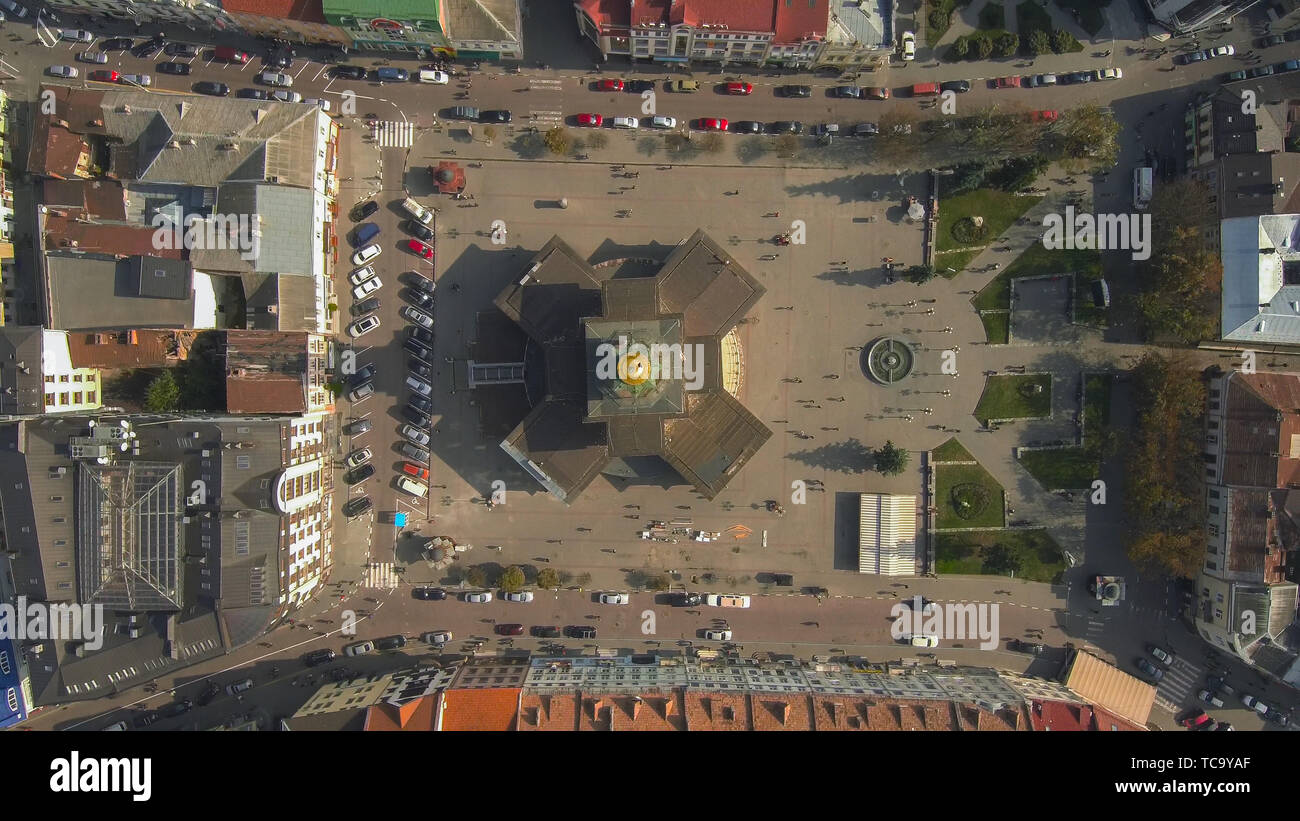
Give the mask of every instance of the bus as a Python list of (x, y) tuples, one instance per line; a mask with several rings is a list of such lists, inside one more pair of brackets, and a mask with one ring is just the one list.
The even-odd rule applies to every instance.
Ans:
[(1133, 199), (1134, 207), (1138, 210), (1146, 210), (1150, 203), (1153, 185), (1154, 169), (1149, 167), (1141, 167), (1134, 170)]

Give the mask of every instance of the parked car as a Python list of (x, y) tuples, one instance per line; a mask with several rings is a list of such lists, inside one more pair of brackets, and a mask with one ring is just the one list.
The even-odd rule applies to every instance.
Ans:
[(676, 118), (665, 116), (653, 116), (649, 122), (649, 126), (653, 128), (664, 129), (673, 129), (677, 127), (677, 122)]
[(993, 80), (993, 85), (995, 89), (1017, 88), (1021, 87), (1021, 76), (1005, 76)]
[(427, 344), (418, 339), (410, 338), (403, 343), (403, 349), (407, 352), (425, 359), (429, 359), (433, 353), (432, 348)]
[(955, 80), (940, 83), (941, 90), (946, 91), (952, 91), (955, 93), (965, 93), (971, 91), (971, 83), (966, 80)]
[(730, 95), (750, 95), (753, 90), (753, 84), (746, 82), (730, 82), (725, 84), (724, 91)]
[(655, 90), (656, 84), (653, 80), (637, 79), (626, 81), (626, 91), (630, 93), (640, 94), (646, 91)]
[(699, 130), (710, 131), (726, 131), (728, 127), (728, 120), (721, 118), (700, 118), (697, 122), (697, 126)]
[(412, 253), (426, 260), (432, 260), (434, 253), (433, 248), (415, 239), (412, 239), (405, 242), (406, 248)]
[(705, 639), (713, 641), (731, 641), (733, 636), (731, 629), (722, 629), (718, 630), (705, 630), (704, 635)]
[(361, 515), (370, 510), (373, 505), (372, 500), (366, 496), (352, 497), (344, 504), (342, 509), (345, 517), (350, 519)]
[(430, 439), (430, 435), (416, 427), (409, 425), (404, 425), (399, 431), (400, 435), (417, 445), (422, 446), (428, 446)]
[(359, 300), (380, 289), (383, 285), (382, 281), (377, 277), (370, 277), (354, 288), (353, 293), (354, 298)]
[(778, 88), (781, 96), (792, 98), (808, 98), (812, 96), (812, 90), (810, 86), (802, 85), (785, 85)]
[[(1278, 45), (1286, 42), (1287, 37), (1283, 34), (1273, 34), (1258, 39), (1256, 42), (1257, 48), (1266, 48)], [(1300, 33), (1300, 28), (1296, 30)]]
[(376, 365), (372, 363), (368, 363), (349, 377), (350, 384), (360, 384), (366, 381), (372, 380), (377, 374), (377, 369)]
[(411, 288), (403, 290), (403, 297), (416, 306), (427, 312), (432, 311), (435, 303), (434, 297), (426, 293)]
[(622, 92), (624, 89), (624, 82), (620, 79), (605, 79), (600, 81), (596, 85), (596, 89), (600, 91), (605, 91)]
[(193, 706), (193, 701), (188, 698), (184, 698), (162, 709), (162, 714), (166, 717), (176, 717), (184, 714), (190, 711)]
[(497, 624), (495, 627), (495, 632), (500, 635), (514, 636), (519, 635), (523, 635), (524, 631), (524, 625), (516, 623), (510, 623), (508, 624)]
[(1208, 59), (1204, 51), (1195, 51), (1175, 56), (1174, 63), (1184, 65), (1200, 62)]
[(375, 468), (373, 464), (365, 464), (358, 468), (349, 471), (344, 474), (344, 482), (349, 485), (357, 484), (373, 476), (375, 472)]
[(123, 51), (131, 49), (135, 43), (130, 37), (115, 37), (104, 40), (100, 44), (101, 50), (108, 51)]
[(1041, 655), (1045, 650), (1045, 646), (1040, 643), (1028, 642), (1021, 640), (1013, 640), (1011, 643), (1011, 649), (1015, 651), (1027, 653), (1033, 655)]
[(479, 121), (485, 123), (509, 124), (512, 120), (512, 113), (508, 110), (499, 109), (497, 110), (488, 110), (484, 111), (480, 114)]
[(230, 87), (224, 83), (208, 81), (202, 81), (195, 83), (192, 87), (193, 91), (197, 93), (213, 96), (228, 96), (230, 93)]
[(293, 86), (293, 77), (286, 73), (273, 71), (263, 71), (256, 75), (255, 80), (260, 83), (271, 86), (281, 88), (289, 88)]
[(75, 59), (80, 62), (95, 64), (106, 64), (108, 61), (108, 55), (101, 51), (92, 52), (87, 50), (86, 52), (79, 52), (75, 55)]
[(373, 457), (372, 451), (368, 448), (363, 447), (354, 451), (347, 456), (344, 463), (350, 468), (356, 468), (371, 461)]
[(421, 240), (427, 241), (434, 239), (434, 234), (427, 226), (415, 219), (410, 219), (402, 222), (402, 227), (410, 234)]
[(254, 681), (250, 678), (246, 678), (233, 682), (225, 688), (228, 695), (235, 696), (252, 688)]
[(597, 634), (596, 628), (586, 625), (572, 625), (565, 628), (565, 635), (571, 638), (586, 639), (596, 638)]
[(803, 130), (803, 124), (798, 121), (776, 121), (771, 124), (770, 131), (774, 134), (801, 134)]
[(1155, 645), (1148, 645), (1148, 649), (1152, 656), (1153, 656), (1166, 666), (1172, 665), (1175, 658), (1173, 653)]
[(353, 316), (359, 316), (376, 311), (382, 306), (379, 297), (370, 297), (359, 302), (354, 302), (350, 308), (350, 311)]
[(698, 91), (700, 87), (699, 82), (694, 80), (675, 80), (670, 83), (668, 87), (670, 91), (678, 93), (693, 93)]
[(468, 106), (454, 106), (449, 111), (449, 115), (451, 119), (466, 121), (478, 121), (481, 112), (476, 107)]
[(298, 92), (290, 90), (281, 89), (271, 93), (271, 99), (283, 102), (292, 103), (299, 103), (303, 101), (302, 95)]
[(1231, 45), (1223, 45), (1204, 50), (1207, 59), (1213, 59), (1219, 57), (1235, 55), (1235, 48)]
[(409, 271), (407, 274), (407, 280), (411, 288), (430, 294), (434, 293), (436, 289), (436, 285), (435, 281), (423, 275), (416, 271)]
[(869, 99), (882, 100), (888, 100), (890, 97), (890, 90), (885, 87), (868, 87), (866, 90), (866, 95)]
[(584, 127), (602, 127), (605, 118), (601, 114), (588, 113), (584, 113), (576, 115), (576, 125)]
[(411, 306), (404, 306), (401, 310), (401, 315), (409, 321), (427, 329), (433, 328), (434, 322), (433, 318), (427, 314)]
[(1271, 65), (1262, 65), (1248, 70), (1247, 75), (1249, 79), (1253, 79), (1261, 77), (1270, 76), (1275, 73), (1275, 68)]
[(907, 639), (908, 643), (915, 647), (924, 647), (929, 648), (938, 646), (939, 640), (937, 636), (929, 635), (910, 635)]
[(374, 643), (377, 650), (384, 651), (390, 651), (404, 648), (407, 642), (405, 637), (401, 635), (393, 635), (377, 639)]
[(407, 369), (412, 375), (417, 376), (427, 381), (431, 379), (433, 375), (432, 365), (416, 357), (409, 357), (407, 363)]
[(673, 606), (680, 607), (698, 607), (701, 603), (702, 599), (699, 593), (694, 593), (680, 592), (670, 595), (670, 601)]
[(916, 41), (915, 34), (910, 31), (905, 31), (902, 35), (902, 59), (906, 61), (910, 61), (915, 59), (916, 49)]
[(1300, 60), (1292, 59), (1274, 64), (1275, 73), (1287, 73), (1300, 70)]
[(875, 136), (879, 134), (879, 127), (874, 123), (862, 123), (857, 125), (850, 131), (850, 135), (857, 137)]
[(480, 592), (473, 592), (464, 594), (463, 600), (468, 603), (490, 603), (493, 599), (493, 594), (487, 590)]
[(561, 632), (559, 628), (554, 626), (533, 626), (529, 632), (533, 637), (544, 638), (555, 638), (560, 636)]
[(161, 62), (156, 67), (160, 73), (172, 75), (185, 76), (191, 74), (191, 65), (179, 62)]
[(102, 83), (115, 83), (123, 76), (109, 68), (102, 68), (97, 71), (90, 72), (90, 79)]
[(270, 99), (270, 93), (264, 89), (244, 88), (236, 92), (236, 97), (239, 98), (263, 101)]
[(59, 40), (87, 43), (93, 42), (95, 38), (91, 32), (79, 29), (62, 29), (59, 33)]
[(1204, 702), (1215, 707), (1223, 707), (1224, 703), (1218, 696), (1209, 690), (1201, 690), (1198, 694), (1198, 698)]
[(75, 78), (79, 76), (79, 72), (77, 68), (67, 65), (54, 65), (47, 68), (47, 74), (53, 77), (68, 78)]
[(617, 116), (612, 118), (610, 123), (611, 127), (616, 129), (635, 130), (639, 128), (639, 123), (636, 117), (623, 117)]
[(415, 587), (412, 592), (413, 598), (426, 601), (438, 601), (445, 600), (447, 595), (445, 590), (441, 588), (431, 587)]
[(1123, 74), (1122, 69), (1118, 68), (1107, 68), (1094, 71), (1094, 78), (1098, 81), (1123, 79)]
[(198, 56), (198, 51), (197, 47), (190, 44), (182, 43), (169, 43), (164, 46), (163, 51), (166, 55), (172, 56), (193, 58)]
[(602, 593), (599, 597), (600, 603), (614, 605), (626, 605), (630, 603), (630, 598), (627, 593)]
[(1269, 721), (1284, 727), (1289, 725), (1289, 716), (1285, 713), (1273, 708), (1269, 708), (1265, 714), (1265, 718)]
[(155, 723), (161, 716), (155, 711), (148, 711), (136, 716), (133, 720), (132, 724), (137, 729), (143, 729)]
[(355, 321), (349, 325), (347, 331), (350, 336), (357, 338), (380, 327), (381, 323), (378, 317), (372, 314), (361, 318)]
[(1260, 701), (1256, 696), (1249, 694), (1243, 694), (1240, 701), (1247, 707), (1257, 712), (1260, 716), (1264, 716), (1269, 712), (1270, 708), (1268, 705)]
[(379, 256), (382, 252), (382, 247), (377, 244), (374, 244), (364, 247), (355, 252), (351, 258), (352, 264), (356, 266), (361, 266)]
[(522, 603), (531, 603), (534, 599), (534, 593), (527, 591), (522, 591), (518, 592), (509, 592), (503, 595), (502, 599), (506, 601)]
[(353, 436), (363, 434), (372, 430), (372, 422), (368, 419), (358, 419), (348, 422), (347, 433)]
[(428, 481), (430, 477), (429, 469), (409, 462), (403, 462), (401, 466), (402, 473), (409, 475), (418, 480), (424, 481)]
[(375, 644), (371, 641), (360, 641), (345, 646), (343, 650), (344, 656), (353, 657), (364, 655), (375, 651)]
[(337, 65), (330, 69), (330, 75), (336, 78), (358, 80), (364, 80), (367, 75), (367, 71), (364, 67), (352, 65)]
[(848, 99), (863, 99), (865, 93), (861, 87), (849, 85), (850, 86), (835, 86), (830, 89), (830, 95), (837, 98)]
[(323, 648), (306, 653), (303, 657), (303, 662), (308, 666), (316, 666), (331, 662), (337, 657), (334, 650), (327, 648)]
[(151, 87), (152, 83), (152, 79), (150, 75), (146, 74), (122, 74), (119, 78), (118, 83), (126, 85), (133, 85), (143, 87)]
[(1138, 668), (1144, 673), (1158, 683), (1164, 676), (1164, 671), (1155, 666), (1152, 662), (1145, 658), (1138, 658), (1136, 662)]
[(731, 124), (732, 132), (746, 134), (762, 134), (765, 129), (764, 123), (757, 121), (738, 121)]
[(431, 419), (429, 415), (413, 407), (408, 404), (402, 408), (401, 413), (403, 418), (415, 427), (427, 429), (430, 425)]
[(1182, 719), (1180, 723), (1187, 729), (1199, 729), (1211, 721), (1210, 716), (1203, 711), (1198, 709)]
[(454, 637), (452, 631), (431, 631), (421, 634), (421, 640), (432, 646), (441, 647), (451, 642)]

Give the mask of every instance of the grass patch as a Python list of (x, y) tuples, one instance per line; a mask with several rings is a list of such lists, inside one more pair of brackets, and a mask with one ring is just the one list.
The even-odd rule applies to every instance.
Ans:
[(1020, 196), (993, 189), (985, 188), (957, 195), (949, 199), (942, 200), (935, 241), (937, 252), (953, 250), (965, 246), (953, 236), (953, 229), (960, 221), (973, 216), (984, 217), (984, 237), (997, 238), (1026, 211), (1043, 198), (1036, 196)]
[(936, 462), (949, 462), (956, 461), (965, 462), (976, 461), (972, 454), (962, 446), (958, 440), (954, 437), (932, 450), (932, 459)]
[(1002, 375), (988, 377), (984, 391), (974, 412), (975, 417), (987, 426), (990, 419), (1013, 419), (1047, 417), (1051, 411), (1051, 374), (1024, 374), (1020, 375)]
[(1020, 454), (1019, 461), (1036, 480), (1047, 490), (1063, 489), (1072, 490), (1088, 488), (1099, 475), (1102, 463), (1114, 446), (1113, 434), (1108, 428), (1113, 375), (1107, 374), (1094, 374), (1088, 376), (1085, 382), (1083, 417), (1085, 433), (1084, 446), (1042, 451), (1027, 451)]
[(930, 46), (934, 48), (951, 26), (952, 17), (956, 10), (967, 6), (972, 0), (926, 0), (925, 6), (927, 23), (925, 41)]
[(1110, 374), (1090, 374), (1085, 381), (1085, 431), (1090, 432), (1108, 425), (1110, 420), (1111, 393), (1114, 377)]
[(1015, 578), (1046, 583), (1059, 584), (1067, 566), (1060, 547), (1045, 529), (1016, 529), (998, 531), (963, 533), (936, 533), (936, 572), (941, 574), (978, 575), (1009, 575), (1004, 568), (989, 561), (992, 557), (985, 549), (1001, 545), (1002, 550), (994, 552), (1011, 557), (1011, 562), (1018, 562)]
[(1095, 308), (1092, 303), (1091, 284), (1102, 276), (1100, 251), (1092, 250), (1048, 250), (1040, 242), (1036, 242), (1019, 255), (1007, 268), (999, 273), (971, 302), (977, 310), (1010, 310), (1010, 281), (1015, 278), (1049, 274), (1075, 274), (1075, 316), (1079, 323), (1104, 328), (1107, 322), (1106, 309)]
[(943, 255), (936, 255), (935, 270), (940, 276), (951, 279), (964, 270), (981, 251), (980, 248), (960, 251), (939, 252)]
[(979, 527), (1001, 527), (1005, 526), (1004, 511), (1005, 505), (1003, 489), (983, 467), (977, 465), (940, 465), (935, 467), (935, 502), (938, 509), (935, 528), (944, 529)]
[(1110, 0), (1057, 0), (1059, 6), (1067, 11), (1072, 12), (1080, 26), (1091, 35), (1097, 35), (1103, 27), (1105, 22), (1101, 9), (1109, 5)]
[(988, 3), (980, 11), (978, 17), (978, 29), (990, 29), (1001, 30), (1005, 29), (1005, 12), (1003, 6), (998, 3)]
[(982, 312), (980, 316), (986, 334), (986, 338), (989, 344), (1009, 344), (1009, 312)]

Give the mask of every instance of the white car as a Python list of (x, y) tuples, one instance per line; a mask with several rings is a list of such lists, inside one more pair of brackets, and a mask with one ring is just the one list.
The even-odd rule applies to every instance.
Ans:
[(524, 603), (531, 603), (534, 599), (534, 595), (532, 592), (525, 591), (521, 592), (514, 592), (506, 593), (502, 598), (506, 601)]
[(293, 78), (289, 75), (281, 72), (265, 71), (257, 75), (257, 81), (268, 85), (284, 88), (291, 88), (293, 85)]
[(363, 641), (350, 644), (344, 647), (343, 652), (344, 656), (360, 656), (374, 651), (375, 647), (373, 642), (369, 641)]
[(651, 118), (649, 125), (653, 128), (668, 129), (673, 129), (677, 127), (677, 122), (676, 118), (665, 116), (655, 116)]
[(151, 76), (147, 74), (122, 74), (119, 79), (121, 84), (128, 85), (134, 85), (142, 87), (150, 87), (152, 84)]
[(1123, 77), (1122, 69), (1116, 68), (1096, 70), (1094, 74), (1095, 79), (1099, 81), (1104, 80), (1117, 80)]
[(411, 306), (404, 306), (401, 311), (402, 316), (414, 324), (427, 329), (432, 329), (434, 325), (434, 321), (432, 317), (425, 313)]
[(79, 70), (73, 66), (63, 65), (55, 65), (48, 68), (47, 72), (50, 76), (66, 78), (75, 78), (79, 76)]
[(61, 40), (87, 43), (91, 43), (95, 39), (93, 34), (86, 30), (74, 29), (61, 29), (59, 35)]
[(600, 603), (604, 604), (619, 605), (627, 605), (631, 602), (627, 593), (602, 593), (599, 598)]
[(422, 70), (417, 73), (417, 78), (419, 82), (423, 83), (444, 85), (449, 83), (449, 78), (448, 74), (442, 71), (434, 70)]
[(436, 647), (440, 647), (452, 641), (454, 634), (450, 631), (430, 631), (421, 635), (422, 640), (431, 645)]
[(902, 59), (906, 61), (910, 61), (915, 59), (916, 47), (916, 41), (914, 33), (910, 31), (905, 31), (902, 36)]
[(1235, 48), (1231, 45), (1224, 45), (1207, 50), (1207, 57), (1213, 58), (1223, 56), (1235, 56)]
[(430, 441), (429, 434), (409, 424), (405, 424), (399, 432), (403, 437), (421, 446), (427, 446)]
[(732, 631), (728, 629), (722, 630), (709, 630), (705, 631), (705, 637), (707, 640), (718, 641), (732, 641)]
[(108, 55), (103, 52), (93, 52), (87, 51), (85, 52), (80, 52), (76, 54), (76, 59), (81, 62), (96, 64), (108, 64)]
[(330, 100), (323, 100), (318, 97), (309, 97), (302, 101), (308, 105), (313, 105), (318, 107), (322, 111), (330, 111)]
[(358, 285), (377, 274), (372, 266), (366, 266), (357, 269), (350, 273), (349, 280), (353, 285)]
[(348, 397), (349, 401), (356, 403), (366, 400), (375, 394), (375, 390), (373, 382), (365, 382), (349, 392)]
[(350, 261), (356, 266), (361, 266), (374, 259), (382, 253), (382, 248), (377, 244), (371, 244), (360, 249), (353, 254)]
[(347, 330), (350, 336), (357, 338), (381, 326), (380, 321), (377, 316), (370, 314), (350, 324)]
[(484, 592), (470, 593), (466, 593), (464, 596), (464, 601), (470, 603), (490, 603), (493, 599), (493, 593), (485, 591)]
[(296, 91), (288, 90), (277, 90), (271, 94), (272, 99), (283, 102), (294, 103), (299, 103), (303, 101), (302, 95)]
[(912, 635), (910, 638), (910, 645), (917, 647), (937, 647), (939, 642), (938, 637), (929, 635)]
[(353, 295), (356, 300), (361, 300), (367, 295), (382, 288), (382, 282), (376, 275), (368, 278), (358, 285), (353, 290)]
[(613, 117), (611, 120), (611, 127), (618, 129), (629, 129), (634, 130), (639, 128), (639, 124), (637, 118), (631, 117)]
[(373, 454), (369, 448), (362, 448), (355, 451), (348, 456), (345, 461), (349, 468), (356, 468), (371, 461)]

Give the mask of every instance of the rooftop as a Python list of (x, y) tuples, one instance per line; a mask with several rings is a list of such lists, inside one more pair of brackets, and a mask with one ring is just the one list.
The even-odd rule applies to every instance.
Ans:
[(40, 326), (20, 326), (8, 325), (0, 327), (0, 417), (38, 415), (42, 414), (45, 408), (43, 367), (44, 329)]
[[(49, 326), (70, 331), (114, 330), (134, 328), (181, 328), (214, 327), (216, 299), (210, 278), (202, 274), (191, 274), (188, 264), (154, 257), (120, 259), (109, 254), (58, 251), (48, 253), (46, 259), (49, 295)], [(154, 271), (164, 272), (158, 279), (171, 282), (168, 287), (160, 289), (154, 285)], [(183, 288), (178, 284), (183, 276), (188, 285)]]
[(265, 413), (299, 414), (307, 411), (306, 382), (309, 363), (307, 333), (229, 330), (225, 334), (226, 374), (226, 410), (232, 413), (250, 414)]
[(1300, 344), (1300, 214), (1268, 214), (1223, 220), (1221, 227), (1221, 259), (1223, 266), (1222, 312), (1221, 325), (1224, 340), (1254, 343)]

